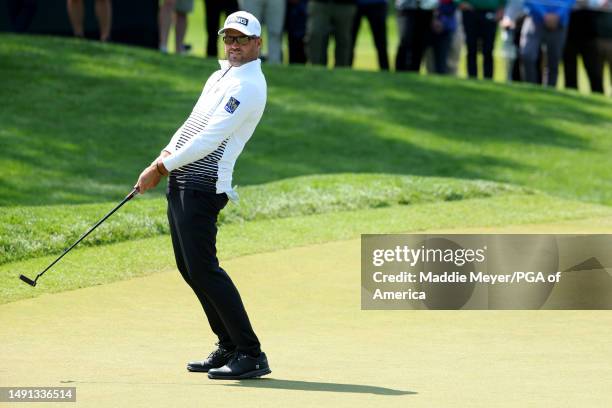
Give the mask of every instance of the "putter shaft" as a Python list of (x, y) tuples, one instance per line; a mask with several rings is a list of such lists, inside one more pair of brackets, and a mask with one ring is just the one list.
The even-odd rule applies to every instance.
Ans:
[(138, 191), (135, 187), (117, 206), (108, 213), (92, 227), (86, 232), (74, 243), (68, 248), (46, 268), (36, 276), (37, 277), (33, 280), (23, 275), (20, 275), (20, 279), (25, 282), (32, 286), (36, 286), (37, 280), (48, 270), (67, 254), (71, 250), (86, 237), (108, 218), (113, 214), (120, 208), (128, 201), (132, 199), (138, 192)]

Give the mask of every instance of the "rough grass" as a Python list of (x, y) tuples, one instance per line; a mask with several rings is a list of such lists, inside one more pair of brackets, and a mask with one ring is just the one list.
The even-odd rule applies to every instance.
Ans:
[[(612, 217), (612, 208), (605, 206), (564, 200), (542, 194), (528, 195), (507, 195), (447, 202), (432, 202), (419, 204), (319, 214), (277, 219), (265, 219), (242, 223), (234, 223), (221, 226), (218, 239), (219, 256), (222, 261), (234, 257), (311, 244), (358, 238), (360, 234), (375, 233), (399, 233), (446, 229), (457, 229), (473, 227), (499, 227), (535, 223), (556, 223), (568, 220), (596, 217)], [(32, 278), (54, 259), (56, 255), (0, 265), (0, 304), (42, 294), (107, 283), (168, 270), (176, 270), (169, 235), (164, 235), (142, 240), (135, 240), (97, 247), (77, 249), (69, 254), (44, 276), (39, 285), (33, 289), (17, 279), (20, 273)]]
[[(266, 184), (240, 188), (241, 202), (237, 205), (229, 204), (220, 216), (220, 224), (240, 223), (248, 221), (292, 217), (306, 215), (442, 201), (453, 201), (510, 194), (530, 194), (530, 190), (492, 182), (403, 176), (342, 174), (336, 175), (299, 177)], [(106, 202), (97, 204), (9, 207), (0, 212), (0, 264), (48, 254), (58, 254), (76, 240), (99, 219), (117, 204)], [(149, 199), (145, 196), (132, 201), (115, 214), (79, 245), (92, 246), (148, 237), (168, 233), (164, 199), (157, 198)]]

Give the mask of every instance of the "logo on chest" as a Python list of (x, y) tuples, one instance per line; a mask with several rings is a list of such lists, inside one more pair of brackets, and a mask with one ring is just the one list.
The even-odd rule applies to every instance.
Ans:
[(233, 114), (238, 107), (240, 103), (240, 101), (239, 101), (233, 97), (230, 97), (229, 101), (227, 103), (224, 108), (228, 113)]

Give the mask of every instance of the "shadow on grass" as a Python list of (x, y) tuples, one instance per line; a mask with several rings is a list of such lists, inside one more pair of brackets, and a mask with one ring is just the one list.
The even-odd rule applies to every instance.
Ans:
[[(347, 119), (364, 114), (368, 122), (397, 125), (404, 128), (408, 137), (410, 132), (423, 131), (439, 135), (452, 141), (475, 143), (529, 144), (564, 147), (578, 149), (589, 149), (589, 141), (575, 134), (560, 128), (551, 128), (550, 123), (568, 119), (581, 125), (608, 124), (610, 119), (605, 112), (605, 104), (593, 99), (564, 97), (561, 93), (529, 86), (512, 86), (485, 81), (477, 81), (446, 77), (410, 74), (368, 73), (340, 70), (340, 72), (303, 71), (304, 79), (298, 82), (326, 84), (324, 91), (318, 86), (300, 88), (299, 97), (302, 101), (310, 101), (321, 107), (321, 113), (340, 107), (345, 110)], [(268, 102), (274, 102), (274, 95), (285, 101), (298, 81), (286, 75), (279, 75), (268, 80), (272, 95)], [(294, 111), (299, 105), (295, 101), (285, 104), (285, 111)]]
[(412, 391), (408, 391), (376, 386), (353, 384), (335, 383), (308, 381), (285, 380), (266, 378), (268, 379), (258, 379), (240, 380), (230, 383), (221, 382), (190, 383), (168, 382), (150, 382), (128, 381), (92, 381), (70, 380), (60, 380), (60, 384), (110, 384), (133, 385), (177, 385), (198, 386), (221, 385), (227, 387), (262, 388), (304, 391), (312, 391), (327, 392), (369, 394), (394, 396), (409, 395), (415, 395), (419, 393)]
[[(186, 117), (200, 91), (201, 83), (193, 78), (186, 93), (181, 82), (173, 82), (169, 64), (161, 64), (156, 71), (143, 61), (131, 62), (149, 74), (136, 77), (108, 74), (117, 68), (102, 55), (88, 57), (100, 59), (101, 72), (80, 69), (83, 61), (93, 63), (82, 56), (69, 54), (59, 63), (51, 61), (37, 62), (50, 67), (47, 71), (46, 86), (30, 87), (27, 92), (30, 110), (36, 120), (22, 121), (17, 102), (5, 116), (7, 149), (12, 151), (11, 159), (29, 173), (38, 175), (25, 184), (20, 177), (9, 177), (0, 181), (0, 205), (79, 203), (121, 198), (136, 180), (138, 174), (168, 142), (170, 136)], [(334, 91), (337, 101), (331, 100), (319, 91), (306, 93), (307, 99), (297, 105), (285, 99), (299, 97), (302, 93), (296, 87), (283, 89), (284, 75), (271, 80), (271, 92), (277, 96), (268, 99), (268, 112), (238, 164), (235, 184), (257, 184), (295, 176), (346, 172), (403, 174), (495, 179), (495, 174), (511, 169), (528, 172), (534, 170), (518, 161), (481, 152), (450, 152), (438, 146), (429, 146), (406, 137), (410, 130), (400, 130), (399, 134), (390, 135), (379, 128), (379, 119), (364, 123), (362, 115), (340, 114), (333, 109), (348, 107), (355, 101), (352, 95)], [(19, 65), (29, 66), (26, 60), (12, 62), (13, 78), (21, 76), (24, 83), (28, 80)], [(388, 118), (383, 121), (402, 128), (405, 124), (399, 119)], [(320, 73), (303, 70), (311, 82)], [(402, 118), (403, 108), (398, 105), (394, 114)], [(370, 105), (367, 101), (356, 107), (369, 110)], [(53, 59), (54, 53), (38, 57)], [(49, 98), (53, 98), (54, 108), (49, 108)], [(368, 92), (374, 93), (373, 85), (367, 85)], [(433, 110), (434, 118), (441, 113)], [(67, 83), (61, 78), (71, 78)]]
[(320, 391), (325, 392), (348, 393), (387, 395), (399, 396), (400, 395), (414, 395), (419, 393), (412, 391), (407, 391), (375, 386), (353, 384), (335, 383), (308, 381), (285, 380), (275, 379), (259, 379), (257, 380), (241, 380), (236, 383), (224, 384), (225, 386), (234, 387), (257, 388), (278, 389), (304, 391)]
[[(551, 162), (565, 161), (577, 151), (588, 153), (602, 148), (596, 144), (610, 120), (606, 100), (568, 95), (534, 88), (433, 76), (269, 66), (263, 65), (268, 82), (268, 103), (262, 121), (237, 164), (234, 185), (258, 184), (301, 175), (340, 173), (380, 173), (481, 179), (517, 183), (528, 180), (531, 186), (553, 169)], [(0, 93), (0, 99), (12, 100), (0, 112), (0, 145), (12, 154), (0, 160), (8, 175), (0, 181), (0, 206), (81, 203), (120, 199), (134, 183), (142, 168), (149, 164), (187, 117), (208, 75), (218, 68), (212, 61), (193, 58), (179, 59), (144, 50), (63, 40), (5, 36), (0, 52), (0, 76), (12, 79)], [(597, 157), (581, 156), (581, 161), (573, 161), (576, 180), (595, 174), (606, 174), (604, 163), (592, 169), (584, 163), (598, 163)], [(560, 126), (569, 121), (576, 126)]]

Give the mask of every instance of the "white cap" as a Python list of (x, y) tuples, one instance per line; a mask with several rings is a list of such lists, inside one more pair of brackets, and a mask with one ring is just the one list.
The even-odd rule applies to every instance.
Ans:
[(249, 13), (245, 11), (238, 11), (229, 15), (226, 19), (223, 28), (218, 31), (219, 35), (223, 34), (226, 30), (231, 29), (235, 29), (248, 36), (261, 36), (261, 26), (259, 22), (256, 17)]

